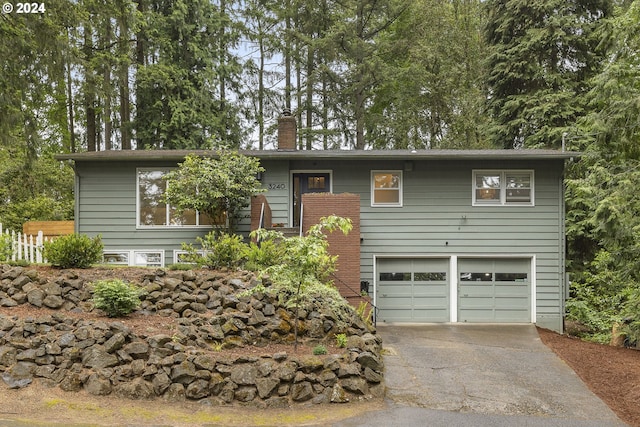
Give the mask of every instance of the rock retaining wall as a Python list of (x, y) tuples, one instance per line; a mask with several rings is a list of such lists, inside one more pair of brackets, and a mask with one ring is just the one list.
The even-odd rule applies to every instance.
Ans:
[(282, 407), (301, 402), (327, 403), (379, 397), (384, 394), (381, 342), (375, 331), (368, 328), (351, 308), (336, 308), (319, 299), (299, 310), (300, 341), (310, 344), (335, 342), (335, 334), (346, 333), (348, 340), (345, 350), (339, 354), (298, 356), (282, 351), (274, 354), (254, 355), (237, 350), (249, 346), (263, 346), (273, 343), (291, 343), (293, 339), (293, 314), (279, 298), (264, 291), (241, 297), (240, 292), (258, 284), (258, 280), (250, 273), (233, 275), (207, 271), (168, 272), (164, 270), (144, 270), (137, 283), (145, 288), (140, 315), (176, 318), (177, 328), (171, 333), (137, 334), (123, 322), (104, 317), (94, 320), (70, 317), (66, 311), (92, 311), (91, 282), (81, 271), (63, 271), (54, 279), (42, 279), (35, 269), (0, 266), (0, 307), (12, 307), (25, 304), (57, 310), (33, 317), (12, 316), (10, 308), (0, 315), (0, 370), (2, 379), (11, 387), (22, 387), (39, 378), (68, 391), (84, 390), (96, 395), (114, 394), (135, 399), (155, 398), (208, 400), (215, 404), (245, 404), (261, 407)]

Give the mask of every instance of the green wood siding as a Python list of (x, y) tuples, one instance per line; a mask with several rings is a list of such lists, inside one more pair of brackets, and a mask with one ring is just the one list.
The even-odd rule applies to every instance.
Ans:
[(290, 179), (289, 166), (289, 162), (282, 160), (273, 160), (269, 161), (262, 161), (261, 164), (265, 169), (262, 182), (263, 188), (268, 189), (267, 196), (272, 212), (272, 219), (274, 223), (284, 223), (287, 227), (289, 224), (289, 196), (292, 191)]
[[(392, 255), (491, 256), (510, 255), (536, 258), (536, 305), (538, 324), (557, 330), (561, 329), (563, 298), (563, 248), (562, 159), (536, 160), (415, 160), (408, 165), (398, 160), (326, 160), (269, 159), (262, 162), (266, 170), (262, 180), (263, 186), (271, 189), (266, 193), (273, 215), (273, 222), (290, 223), (291, 170), (332, 170), (333, 193), (359, 193), (361, 200), (361, 279), (373, 282), (373, 256)], [(101, 234), (107, 249), (165, 249), (166, 263), (172, 263), (172, 250), (179, 249), (182, 242), (193, 242), (210, 230), (201, 228), (136, 229), (136, 167), (168, 167), (176, 164), (152, 162), (90, 162), (76, 161), (76, 168), (79, 179), (79, 201), (76, 215), (78, 232), (93, 235)], [(481, 169), (498, 170), (512, 169), (533, 170), (535, 175), (535, 206), (472, 206), (472, 171)], [(403, 207), (371, 207), (371, 170), (403, 170)], [(241, 232), (249, 232), (249, 219), (241, 222)]]
[(76, 207), (77, 232), (91, 236), (101, 235), (106, 250), (122, 249), (131, 250), (165, 250), (165, 264), (173, 264), (173, 250), (180, 250), (182, 242), (195, 243), (196, 237), (205, 235), (211, 228), (201, 228), (187, 227), (144, 229), (136, 227), (136, 170), (141, 167), (162, 168), (177, 166), (171, 163), (152, 163), (136, 164), (132, 162), (125, 162), (118, 164), (111, 162), (78, 162), (75, 167), (78, 178), (79, 203)]
[[(373, 282), (373, 255), (457, 255), (512, 256), (519, 255), (536, 257), (536, 310), (538, 324), (556, 330), (562, 330), (563, 292), (563, 225), (562, 182), (563, 160), (527, 161), (501, 161), (442, 160), (438, 161), (412, 161), (412, 171), (405, 170), (405, 162), (395, 161), (346, 162), (291, 161), (291, 169), (331, 169), (333, 173), (333, 193), (358, 193), (361, 198), (361, 279)], [(535, 206), (472, 206), (472, 171), (479, 169), (499, 170), (512, 169), (533, 170), (535, 178)], [(371, 207), (371, 170), (403, 170), (403, 207)]]

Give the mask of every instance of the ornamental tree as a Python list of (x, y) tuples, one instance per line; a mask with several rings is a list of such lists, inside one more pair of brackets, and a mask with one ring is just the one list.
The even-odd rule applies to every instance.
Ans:
[(257, 158), (242, 155), (234, 151), (219, 152), (218, 158), (201, 157), (192, 154), (187, 156), (178, 168), (168, 173), (165, 177), (168, 181), (168, 186), (166, 194), (166, 201), (181, 212), (190, 208), (206, 214), (213, 220), (219, 220), (226, 219), (226, 231), (230, 234), (234, 232), (241, 217), (243, 209), (249, 205), (249, 200), (251, 196), (264, 191), (256, 177), (257, 173), (264, 171)]

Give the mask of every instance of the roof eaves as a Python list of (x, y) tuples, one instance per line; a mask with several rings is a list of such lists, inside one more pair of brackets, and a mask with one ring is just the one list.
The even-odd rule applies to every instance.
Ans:
[[(317, 159), (346, 160), (405, 159), (428, 160), (445, 159), (568, 159), (581, 157), (582, 153), (576, 152), (549, 150), (292, 150), (288, 151), (280, 150), (239, 150), (243, 154), (265, 159)], [(212, 150), (112, 150), (114, 151), (88, 152), (55, 155), (56, 160), (97, 161), (180, 161), (190, 154), (208, 157), (217, 157), (218, 151)]]

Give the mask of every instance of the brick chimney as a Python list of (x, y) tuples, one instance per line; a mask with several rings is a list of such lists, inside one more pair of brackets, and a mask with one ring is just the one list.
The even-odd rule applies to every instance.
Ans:
[(296, 150), (297, 132), (296, 121), (295, 117), (291, 115), (291, 111), (288, 109), (284, 109), (282, 115), (278, 119), (278, 150)]

